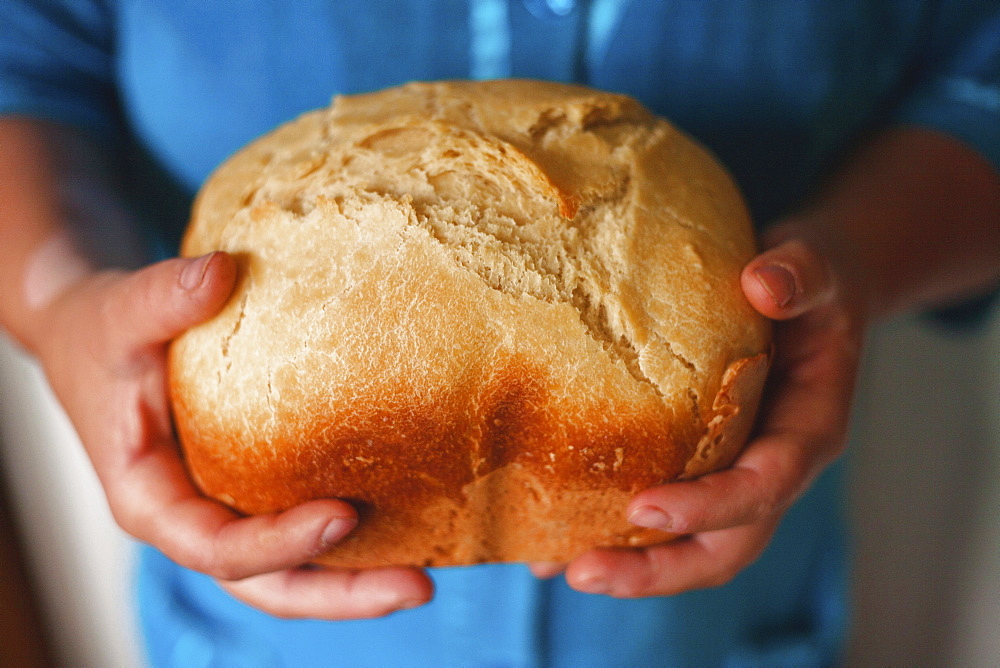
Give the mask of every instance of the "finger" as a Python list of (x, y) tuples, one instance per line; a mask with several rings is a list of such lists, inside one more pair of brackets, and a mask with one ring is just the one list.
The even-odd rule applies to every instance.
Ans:
[[(715, 530), (754, 522), (788, 508), (808, 486), (819, 472), (843, 452), (855, 374), (857, 349), (845, 344), (838, 335), (833, 342), (803, 344), (804, 350), (794, 349), (791, 344), (782, 349), (777, 382), (758, 425), (758, 432), (730, 468), (694, 480), (670, 483), (642, 491), (631, 500), (626, 510), (629, 521), (639, 526), (683, 534)], [(836, 329), (824, 318), (815, 318), (825, 323), (824, 336)], [(800, 329), (812, 323), (801, 324), (811, 316), (788, 324)]]
[(760, 254), (747, 264), (741, 275), (741, 285), (748, 300), (760, 313), (768, 318), (782, 320), (796, 317), (829, 301), (834, 293), (833, 275), (825, 258), (807, 243), (797, 239), (792, 239)]
[(401, 567), (358, 571), (323, 569), (295, 569), (261, 575), (236, 582), (221, 582), (221, 586), (243, 602), (281, 618), (303, 618), (338, 620), (380, 617), (396, 611), (416, 607), (429, 601), (433, 595), (433, 583), (421, 569)]
[(777, 518), (752, 525), (692, 536), (664, 544), (642, 549), (604, 549), (592, 550), (572, 562), (566, 572), (567, 583), (573, 588), (586, 593), (604, 594), (619, 598), (676, 595), (690, 590), (721, 586), (729, 582), (742, 570), (751, 564), (765, 549), (777, 525)]
[(111, 510), (122, 528), (140, 540), (154, 545), (174, 561), (188, 568), (220, 578), (233, 580), (297, 566), (326, 551), (356, 526), (357, 516), (352, 506), (339, 500), (315, 500), (282, 512), (242, 518), (221, 504), (202, 497), (192, 485), (175, 451), (164, 445), (151, 448), (129, 463), (121, 473), (107, 477), (106, 487)]
[(669, 483), (642, 491), (631, 500), (626, 510), (628, 520), (635, 525), (680, 534), (686, 534), (711, 531), (755, 523), (785, 510), (798, 498), (830, 458), (812, 443), (805, 443), (787, 436), (771, 435), (756, 439), (732, 468), (689, 481)]
[(117, 343), (126, 351), (164, 343), (218, 312), (230, 294), (236, 279), (236, 265), (232, 257), (222, 252), (216, 252), (192, 259), (179, 258), (162, 261), (125, 277), (108, 297), (106, 311), (111, 331), (117, 335)]
[(561, 574), (565, 571), (567, 564), (562, 562), (533, 562), (528, 564), (529, 569), (535, 577), (543, 579), (549, 579), (557, 576)]
[(758, 424), (758, 434), (770, 433), (787, 435), (808, 445), (819, 445), (824, 452), (842, 446), (846, 435), (857, 372), (863, 345), (863, 331), (860, 315), (837, 301), (798, 318), (779, 325), (775, 331), (777, 353), (770, 373), (766, 403)]

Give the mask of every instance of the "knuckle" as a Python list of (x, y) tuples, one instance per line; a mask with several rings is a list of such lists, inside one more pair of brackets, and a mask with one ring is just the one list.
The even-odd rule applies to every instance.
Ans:
[(809, 476), (804, 467), (798, 464), (792, 464), (779, 481), (767, 489), (759, 505), (755, 519), (764, 519), (782, 511), (793, 503)]
[(106, 485), (104, 490), (108, 508), (115, 523), (131, 537), (144, 542), (152, 543), (155, 535), (157, 525), (147, 506), (132, 493), (132, 478), (126, 474), (116, 478), (113, 482)]
[(107, 493), (108, 503), (108, 507), (115, 522), (121, 529), (134, 538), (141, 540), (146, 540), (146, 530), (147, 524), (140, 517), (140, 515), (132, 505), (123, 502), (118, 495), (109, 490)]
[(744, 520), (743, 524), (752, 524), (757, 522), (764, 518), (774, 514), (783, 502), (783, 494), (773, 490), (768, 492), (764, 493), (751, 504)]
[(673, 533), (682, 534), (692, 533), (707, 528), (711, 520), (709, 512), (705, 507), (701, 505), (687, 507), (681, 512), (675, 512), (671, 514), (671, 518), (670, 525), (668, 530)]
[(157, 547), (175, 562), (187, 568), (210, 576), (219, 580), (238, 581), (250, 575), (242, 566), (235, 550), (227, 549), (219, 534), (208, 536), (196, 530), (186, 531), (176, 526), (167, 527), (168, 533), (159, 536)]
[(190, 563), (188, 567), (197, 570), (220, 580), (229, 581), (239, 581), (251, 575), (246, 568), (234, 554), (234, 550), (224, 548), (223, 542), (217, 537), (213, 537), (200, 549), (187, 549), (187, 556)]
[(109, 494), (109, 506), (116, 523), (132, 537), (149, 544), (166, 554), (170, 559), (186, 568), (225, 580), (236, 580), (246, 576), (231, 559), (213, 545), (194, 536), (184, 536), (179, 528), (170, 526), (165, 527), (133, 504), (122, 502)]
[(245, 578), (247, 574), (226, 554), (217, 548), (212, 547), (204, 552), (196, 551), (187, 551), (184, 565), (189, 568), (209, 575), (214, 578), (225, 581), (237, 581)]
[(656, 553), (642, 552), (641, 561), (634, 562), (630, 566), (620, 570), (619, 575), (611, 589), (611, 595), (616, 598), (629, 599), (662, 594), (670, 585), (669, 578), (673, 575), (670, 569), (666, 568)]
[(760, 497), (754, 520), (762, 520), (782, 512), (793, 504), (813, 476), (814, 466), (810, 457), (800, 455), (786, 457), (770, 481), (759, 489)]
[(773, 514), (784, 502), (786, 496), (785, 485), (781, 482), (788, 479), (788, 475), (783, 475), (778, 478), (765, 476), (756, 471), (756, 477), (751, 486), (750, 495), (746, 502), (740, 524), (751, 524)]
[(227, 562), (221, 563), (216, 561), (214, 566), (208, 574), (220, 580), (231, 581), (238, 581), (250, 576), (248, 573), (234, 564)]

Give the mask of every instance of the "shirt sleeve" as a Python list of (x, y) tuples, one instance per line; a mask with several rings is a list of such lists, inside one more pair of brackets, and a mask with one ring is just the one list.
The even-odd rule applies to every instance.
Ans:
[(0, 115), (13, 114), (29, 115), (70, 124), (105, 136), (113, 134), (116, 124), (118, 104), (114, 79), (114, 31), (113, 10), (106, 0), (3, 0), (0, 4)]
[[(993, 0), (982, 2), (958, 2), (954, 0), (941, 0), (929, 26), (922, 65), (914, 83), (897, 108), (893, 120), (898, 123), (911, 124), (932, 128), (953, 136), (979, 152), (1000, 172), (1000, 4)], [(928, 314), (933, 321), (956, 326), (974, 326), (986, 320), (1000, 301), (1000, 290), (993, 290), (984, 295)]]
[(977, 150), (1000, 169), (1000, 4), (993, 0), (982, 2), (957, 2), (953, 0), (941, 0), (932, 16), (923, 50), (922, 62), (915, 80), (897, 109), (894, 121), (934, 128), (958, 138)]

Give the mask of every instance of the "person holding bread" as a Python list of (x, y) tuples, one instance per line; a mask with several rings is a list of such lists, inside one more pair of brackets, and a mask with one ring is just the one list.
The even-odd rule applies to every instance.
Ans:
[[(991, 2), (819, 3), (483, 0), (212, 4), (182, 1), (6, 2), (0, 11), (0, 323), (39, 360), (91, 458), (118, 523), (143, 543), (137, 596), (152, 665), (653, 665), (827, 665), (837, 662), (847, 622), (839, 463), (865, 331), (873, 321), (910, 309), (983, 313), (1000, 279), (1000, 10)], [(283, 435), (350, 445), (334, 457), (282, 441)], [(351, 493), (309, 495), (323, 481), (360, 480)], [(378, 439), (398, 449), (397, 469), (379, 468)], [(310, 384), (301, 374), (318, 367), (347, 370)], [(556, 485), (565, 470), (590, 482), (584, 488)], [(298, 346), (287, 364), (276, 357), (289, 338)]]

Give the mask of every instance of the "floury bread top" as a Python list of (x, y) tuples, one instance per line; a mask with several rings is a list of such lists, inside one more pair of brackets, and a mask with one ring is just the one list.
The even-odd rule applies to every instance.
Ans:
[(495, 561), (565, 561), (596, 545), (645, 545), (670, 536), (627, 524), (623, 509), (634, 493), (655, 484), (728, 466), (747, 439), (766, 374), (770, 349), (769, 327), (743, 298), (738, 275), (754, 252), (752, 228), (743, 201), (724, 169), (689, 138), (627, 97), (564, 84), (509, 81), (416, 83), (371, 94), (338, 97), (331, 107), (306, 114), (245, 147), (216, 171), (198, 197), (182, 252), (189, 257), (221, 249), (235, 256), (240, 270), (237, 288), (219, 316), (179, 337), (170, 350), (170, 388), (178, 430), (192, 475), (205, 493), (246, 513), (270, 512), (314, 498), (340, 497), (356, 504), (363, 520), (351, 536), (318, 560), (322, 563), (361, 567), (394, 564), (447, 565)]

